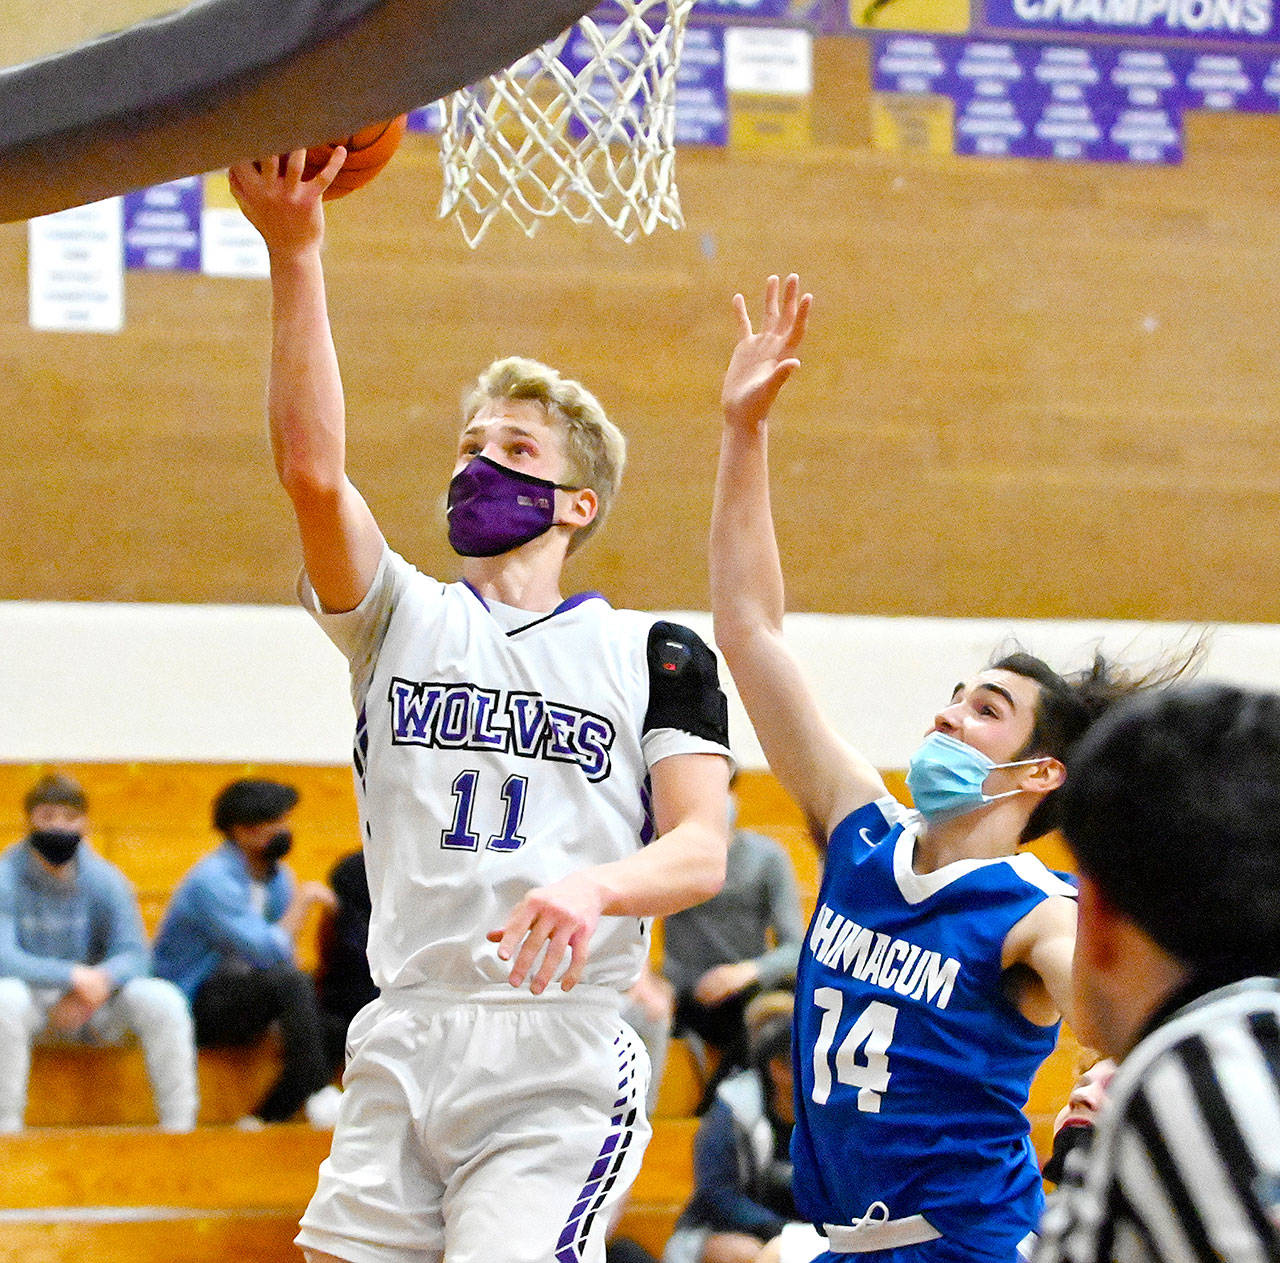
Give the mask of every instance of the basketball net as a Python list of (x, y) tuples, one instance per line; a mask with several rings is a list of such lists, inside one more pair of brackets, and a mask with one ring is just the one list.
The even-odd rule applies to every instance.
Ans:
[(475, 247), (499, 212), (506, 211), (530, 237), (544, 219), (562, 213), (578, 224), (599, 218), (624, 242), (652, 232), (659, 223), (678, 229), (684, 225), (674, 178), (675, 81), (686, 23), (695, 0), (614, 0), (618, 21), (599, 10), (508, 69), (447, 97), (440, 145), (444, 179), (440, 216), (454, 214), (469, 245)]

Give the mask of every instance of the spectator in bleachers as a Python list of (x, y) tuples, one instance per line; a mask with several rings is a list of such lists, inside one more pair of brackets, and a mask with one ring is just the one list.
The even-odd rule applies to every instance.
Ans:
[(23, 1126), (33, 1043), (113, 1045), (135, 1036), (142, 1046), (161, 1127), (172, 1132), (190, 1131), (196, 1124), (198, 1097), (192, 1021), (184, 995), (170, 983), (150, 975), (150, 959), (136, 893), (120, 870), (94, 851), (86, 840), (88, 802), (82, 787), (68, 776), (55, 774), (42, 777), (24, 797), (29, 834), (0, 854), (0, 1133), (17, 1133)]
[(332, 913), (323, 923), (316, 976), (316, 988), (325, 1028), (330, 1066), (336, 1073), (344, 1064), (347, 1031), (351, 1021), (360, 1010), (380, 994), (372, 980), (367, 955), (367, 944), (371, 911), (371, 903), (363, 850), (358, 849), (338, 859), (330, 872), (328, 881), (336, 900)]
[(187, 872), (168, 905), (155, 942), (155, 971), (180, 986), (191, 1002), (199, 1047), (240, 1046), (257, 1042), (274, 1024), (282, 1038), (283, 1064), (279, 1077), (241, 1126), (287, 1121), (302, 1107), (313, 1126), (332, 1126), (340, 1093), (329, 1084), (331, 1068), (313, 979), (295, 963), (295, 940), (313, 906), (333, 907), (336, 901), (331, 888), (318, 881), (297, 882), (281, 861), (291, 848), (290, 816), (299, 798), (295, 788), (274, 781), (247, 779), (230, 783), (213, 802), (213, 823), (224, 842)]
[[(721, 1060), (707, 1092), (709, 1100), (718, 1081), (733, 1069), (746, 1065), (746, 1034), (743, 1017), (747, 1004), (760, 992), (793, 987), (804, 927), (798, 885), (790, 859), (782, 844), (765, 835), (733, 827), (724, 888), (710, 900), (665, 918), (663, 972), (676, 991), (673, 1035), (692, 1036), (719, 1052)], [(730, 792), (730, 813), (736, 815), (736, 797)]]
[(791, 996), (785, 992), (760, 995), (748, 1008), (745, 1018), (749, 1033), (748, 1066), (725, 1078), (702, 1119), (694, 1143), (694, 1191), (673, 1232), (663, 1256), (663, 1263), (751, 1263), (766, 1243), (779, 1236), (786, 1225), (798, 1221), (792, 1195), (792, 1166), (788, 1149), (794, 1120), (791, 1059)]
[(1096, 1050), (1081, 1048), (1077, 1063), (1078, 1073), (1066, 1103), (1055, 1118), (1051, 1153), (1043, 1165), (1042, 1174), (1045, 1180), (1055, 1184), (1061, 1182), (1067, 1156), (1075, 1150), (1086, 1147), (1091, 1141), (1098, 1113), (1105, 1099), (1107, 1088), (1116, 1068), (1114, 1060), (1100, 1058)]

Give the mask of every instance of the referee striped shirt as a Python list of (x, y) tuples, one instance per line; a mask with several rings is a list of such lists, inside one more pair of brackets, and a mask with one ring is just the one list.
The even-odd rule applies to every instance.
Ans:
[(1148, 1034), (1125, 1059), (1112, 1081), (1090, 1147), (1069, 1155), (1062, 1183), (1046, 1210), (1033, 1263), (1280, 1263), (1280, 980), (1256, 978), (1216, 990), (1177, 1010)]

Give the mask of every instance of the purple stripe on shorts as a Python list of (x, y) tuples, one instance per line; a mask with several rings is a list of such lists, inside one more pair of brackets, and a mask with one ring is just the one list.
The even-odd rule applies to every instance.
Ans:
[(616, 1181), (632, 1140), (637, 1113), (634, 1090), (633, 1071), (634, 1057), (620, 1036), (614, 1043), (619, 1051), (621, 1075), (620, 1088), (631, 1088), (632, 1092), (615, 1102), (615, 1109), (630, 1107), (612, 1117), (609, 1131), (558, 1240), (555, 1253), (556, 1263), (580, 1263), (586, 1241), (599, 1208)]

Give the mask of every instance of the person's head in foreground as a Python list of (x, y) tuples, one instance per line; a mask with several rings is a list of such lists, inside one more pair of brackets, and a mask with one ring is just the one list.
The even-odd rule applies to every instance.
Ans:
[(1144, 694), (1119, 704), (1083, 739), (1062, 794), (1062, 831), (1078, 865), (1080, 877), (1079, 926), (1075, 960), (1076, 1032), (1082, 1041), (1118, 1058), (1130, 1050), (1154, 1015), (1174, 996), (1280, 971), (1280, 695), (1216, 684), (1197, 684)]

